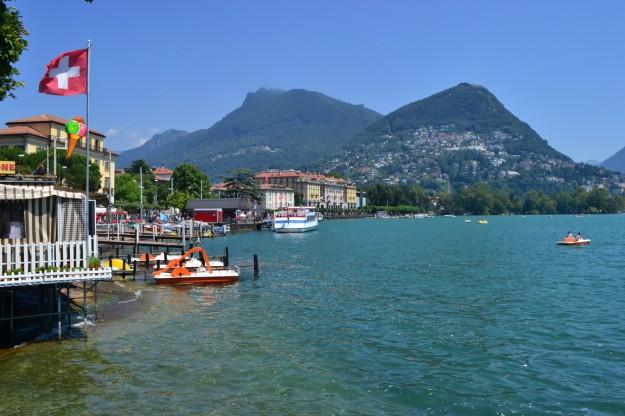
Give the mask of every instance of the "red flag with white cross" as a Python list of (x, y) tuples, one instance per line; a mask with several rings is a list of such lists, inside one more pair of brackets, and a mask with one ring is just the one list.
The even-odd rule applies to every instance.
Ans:
[(42, 79), (39, 84), (39, 92), (41, 93), (64, 96), (68, 95), (87, 94), (87, 79), (88, 49), (81, 49), (63, 53), (52, 60), (46, 67), (46, 71)]

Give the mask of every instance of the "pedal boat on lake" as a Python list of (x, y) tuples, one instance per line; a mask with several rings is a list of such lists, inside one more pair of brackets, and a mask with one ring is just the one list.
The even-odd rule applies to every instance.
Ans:
[(318, 227), (318, 218), (314, 207), (288, 207), (276, 212), (273, 219), (272, 230), (279, 233), (295, 233), (313, 230)]
[(577, 239), (573, 237), (566, 237), (556, 243), (559, 245), (566, 246), (585, 246), (590, 245), (591, 241), (590, 239), (582, 239), (584, 238)]
[(477, 222), (477, 224), (488, 224), (488, 221), (484, 219), (479, 219)]
[[(180, 257), (169, 262), (166, 267), (153, 272), (153, 277), (156, 284), (171, 284), (175, 285), (196, 284), (229, 284), (238, 281), (240, 277), (240, 273), (237, 267), (229, 268), (223, 267), (223, 262), (221, 267), (210, 261), (210, 259), (202, 247), (195, 247), (183, 253)], [(193, 253), (199, 253), (200, 259), (192, 259)], [(214, 267), (210, 264), (214, 264), (218, 267)]]

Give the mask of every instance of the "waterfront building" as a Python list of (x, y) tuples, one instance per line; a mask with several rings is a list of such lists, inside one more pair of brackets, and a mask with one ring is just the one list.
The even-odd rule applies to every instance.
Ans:
[(266, 184), (260, 184), (261, 208), (261, 212), (278, 210), (278, 209), (286, 207), (291, 207), (295, 205), (294, 193), (294, 189), (282, 185)]
[(358, 192), (357, 193), (357, 197), (356, 208), (359, 209), (365, 208), (367, 203), (366, 199), (366, 195), (365, 192), (360, 191)]
[(61, 290), (66, 287), (65, 303), (69, 302), (69, 287), (82, 287), (83, 293), (82, 311), (84, 322), (86, 315), (87, 284), (95, 293), (97, 281), (112, 279), (112, 270), (94, 263), (91, 259), (98, 256), (97, 234), (85, 236), (85, 195), (54, 187), (55, 178), (51, 176), (39, 176), (17, 175), (4, 171), (0, 181), (0, 347), (6, 343), (19, 342), (20, 333), (19, 328), (40, 326), (43, 333), (50, 333), (51, 316), (56, 317), (55, 327), (58, 338), (62, 337), (62, 322), (67, 321), (71, 327), (71, 314), (76, 312), (61, 310)]
[[(55, 175), (56, 164), (53, 162), (55, 158), (55, 150), (67, 149), (67, 134), (65, 130), (66, 119), (53, 115), (43, 114), (5, 122), (8, 128), (0, 129), (0, 146), (13, 146), (23, 148), (26, 155), (40, 151), (48, 151), (50, 156), (49, 170), (47, 174)], [(114, 195), (115, 179), (115, 162), (118, 155), (104, 147), (105, 134), (90, 128), (90, 158), (92, 162), (98, 165), (100, 173), (100, 187), (97, 192), (105, 194), (110, 190)], [(86, 136), (75, 147), (74, 153), (86, 157)]]
[[(54, 186), (54, 178), (47, 176), (10, 175), (0, 179), (0, 287), (67, 282), (111, 278), (110, 271), (87, 270), (89, 258), (98, 255), (97, 239), (95, 235), (89, 237), (89, 244), (86, 244), (85, 225), (87, 218), (85, 214), (84, 194), (59, 189)], [(62, 267), (67, 269), (45, 274), (43, 268)]]
[(186, 208), (187, 212), (195, 216), (195, 211), (217, 210), (221, 210), (223, 222), (230, 223), (247, 222), (252, 220), (257, 214), (257, 205), (244, 198), (223, 198), (219, 199), (193, 199), (188, 201)]
[(300, 205), (327, 208), (353, 209), (357, 206), (356, 186), (346, 180), (319, 174), (307, 173), (295, 170), (268, 170), (260, 172), (255, 176), (258, 184), (277, 185), (285, 186), (294, 189)]

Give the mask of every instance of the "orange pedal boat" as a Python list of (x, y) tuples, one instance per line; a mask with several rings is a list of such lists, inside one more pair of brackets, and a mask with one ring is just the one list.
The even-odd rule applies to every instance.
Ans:
[(573, 237), (565, 237), (565, 238), (557, 242), (558, 245), (567, 246), (585, 246), (590, 245), (591, 241), (590, 239), (582, 239), (584, 238), (577, 239)]
[[(237, 282), (240, 277), (240, 273), (237, 267), (231, 268), (213, 268), (208, 256), (202, 247), (194, 247), (184, 253), (179, 257), (169, 262), (166, 267), (153, 272), (153, 277), (156, 284), (172, 284), (176, 285), (185, 284), (227, 284)], [(194, 253), (199, 253), (202, 265), (198, 267), (194, 267), (190, 270), (184, 265), (191, 258)]]

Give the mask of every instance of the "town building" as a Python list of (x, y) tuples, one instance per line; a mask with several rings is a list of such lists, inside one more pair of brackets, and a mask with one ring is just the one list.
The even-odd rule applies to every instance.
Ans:
[[(56, 154), (55, 150), (67, 150), (67, 134), (65, 130), (66, 119), (53, 115), (43, 114), (5, 122), (8, 128), (0, 129), (0, 146), (13, 146), (23, 148), (26, 155), (40, 151), (45, 151), (49, 153), (49, 161), (47, 174), (55, 175), (56, 163)], [(97, 191), (101, 193), (109, 193), (109, 188), (114, 195), (115, 179), (115, 162), (118, 155), (104, 147), (105, 134), (90, 128), (90, 160), (98, 165), (100, 173), (100, 187)], [(86, 157), (86, 136), (76, 145), (74, 153)]]
[(171, 179), (173, 174), (173, 170), (170, 169), (165, 167), (155, 167), (151, 170), (154, 176), (154, 180), (158, 182), (170, 182)]
[[(61, 311), (62, 288), (67, 288), (66, 303), (70, 302), (69, 287), (83, 287), (83, 322), (86, 318), (86, 308), (87, 284), (95, 294), (97, 281), (112, 279), (111, 269), (92, 262), (93, 258), (98, 257), (98, 244), (94, 229), (90, 229), (89, 235), (85, 236), (85, 194), (72, 192), (55, 187), (55, 178), (51, 176), (17, 175), (9, 162), (0, 162), (2, 169), (0, 180), (0, 347), (22, 342), (22, 329), (40, 328), (43, 333), (50, 333), (52, 320), (56, 316), (54, 325), (58, 338), (62, 337), (62, 323), (66, 321), (69, 329), (72, 324), (72, 311)], [(79, 303), (72, 302), (77, 308)]]
[(365, 208), (367, 204), (366, 196), (365, 192), (360, 191), (358, 192), (357, 193), (357, 199), (356, 208), (359, 209)]
[(186, 208), (187, 212), (195, 216), (195, 213), (208, 210), (221, 210), (223, 222), (228, 223), (236, 223), (253, 221), (254, 217), (258, 215), (256, 204), (244, 198), (222, 198), (220, 199), (193, 199), (188, 201)]
[[(46, 176), (7, 175), (0, 178), (0, 253), (0, 287), (17, 286), (24, 284), (52, 283), (111, 278), (110, 269), (106, 271), (87, 271), (88, 259), (98, 255), (97, 239), (96, 235), (85, 236), (85, 194), (60, 189), (54, 186), (54, 178)], [(42, 268), (70, 266), (65, 273), (41, 274)]]
[(259, 184), (261, 199), (261, 212), (278, 210), (278, 209), (295, 205), (294, 193), (294, 189), (282, 185), (266, 184)]
[(255, 175), (258, 184), (277, 185), (288, 187), (294, 190), (300, 205), (324, 208), (355, 209), (357, 204), (357, 190), (356, 186), (344, 179), (326, 176), (326, 175), (307, 173), (295, 170), (266, 170)]

